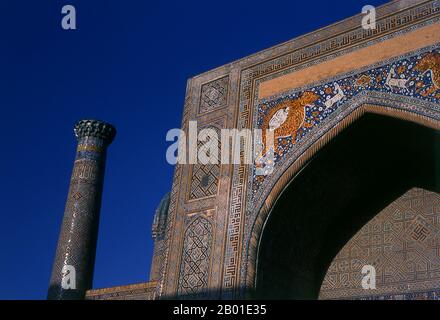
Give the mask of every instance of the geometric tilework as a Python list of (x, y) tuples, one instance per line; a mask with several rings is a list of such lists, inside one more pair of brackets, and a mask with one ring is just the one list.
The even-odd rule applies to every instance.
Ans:
[[(440, 194), (420, 189), (414, 188), (392, 203), (369, 222), (345, 245), (331, 263), (321, 287), (320, 299), (337, 299), (341, 298), (358, 299), (440, 299)], [(361, 270), (364, 265), (373, 265), (376, 269), (376, 290), (363, 290), (361, 284), (362, 275)]]
[(189, 226), (185, 234), (185, 238), (183, 248), (183, 253), (180, 271), (179, 286), (178, 294), (183, 296), (183, 298), (196, 298), (203, 295), (204, 291), (208, 284), (209, 269), (211, 252), (212, 234), (212, 227), (210, 222), (206, 219), (202, 217), (197, 217)]
[(225, 75), (225, 77), (218, 79), (203, 85), (201, 89), (201, 93), (199, 113), (204, 113), (212, 111), (226, 106), (227, 102), (228, 95), (228, 91), (229, 77)]
[(218, 182), (218, 178), (220, 171), (220, 164), (210, 164), (206, 165), (196, 164), (193, 167), (193, 172), (192, 177), (190, 197), (191, 200), (205, 197), (215, 195), (217, 194)]
[[(220, 153), (217, 154), (218, 163), (212, 164), (206, 164), (206, 165), (198, 163), (193, 165), (192, 170), (191, 184), (190, 187), (189, 200), (192, 200), (216, 195), (218, 190), (219, 177), (220, 173)], [(207, 129), (211, 129), (216, 131), (217, 135), (217, 143), (220, 151), (220, 130), (216, 127), (208, 127)], [(198, 151), (203, 144), (204, 143), (199, 142)]]

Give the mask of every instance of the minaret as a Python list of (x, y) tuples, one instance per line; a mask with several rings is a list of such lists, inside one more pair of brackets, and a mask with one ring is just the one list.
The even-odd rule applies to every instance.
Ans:
[(70, 186), (53, 267), (48, 294), (48, 299), (84, 299), (86, 290), (91, 289), (92, 285), (97, 239), (106, 157), (106, 150), (115, 137), (116, 131), (112, 125), (101, 121), (91, 120), (80, 120), (73, 129), (78, 140), (77, 151), (70, 183)]

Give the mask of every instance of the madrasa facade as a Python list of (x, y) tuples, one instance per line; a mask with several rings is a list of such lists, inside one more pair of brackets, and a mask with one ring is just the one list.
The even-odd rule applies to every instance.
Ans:
[[(115, 137), (116, 129), (103, 121), (82, 120), (74, 127), (78, 144), (67, 201), (50, 282), (48, 299), (124, 300), (133, 299), (382, 299), (389, 300), (440, 299), (440, 1), (402, 0), (389, 2), (376, 9), (376, 28), (362, 28), (363, 13), (194, 77), (188, 80), (182, 118), (182, 130), (188, 131), (189, 121), (197, 121), (199, 129), (272, 129), (274, 135), (273, 172), (268, 175), (258, 175), (258, 164), (176, 164), (172, 185), (156, 210), (152, 230), (154, 254), (148, 282), (100, 289), (92, 288), (94, 262), (107, 148)], [(69, 286), (66, 276), (75, 274), (75, 286)], [(363, 285), (366, 275), (370, 275), (368, 286)]]

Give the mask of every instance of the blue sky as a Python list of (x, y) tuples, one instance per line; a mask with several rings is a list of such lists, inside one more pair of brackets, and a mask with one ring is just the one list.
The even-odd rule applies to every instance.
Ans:
[[(377, 5), (387, 2), (383, 0), (365, 2), (356, 0), (312, 1), (259, 1), (255, 0), (207, 1), (69, 0), (1, 0), (0, 6), (0, 106), (2, 111), (0, 172), (0, 299), (45, 299), (75, 152), (76, 141), (73, 135), (73, 125), (79, 119), (96, 117), (116, 125), (119, 134), (109, 149), (103, 197), (94, 284), (96, 288), (140, 282), (148, 279), (153, 244), (150, 231), (154, 211), (161, 198), (171, 187), (173, 168), (166, 161), (165, 154), (168, 144), (164, 138), (169, 129), (179, 127), (187, 79), (198, 74), (361, 12), (363, 4)], [(69, 3), (77, 9), (77, 30), (66, 31), (61, 28), (61, 8)]]

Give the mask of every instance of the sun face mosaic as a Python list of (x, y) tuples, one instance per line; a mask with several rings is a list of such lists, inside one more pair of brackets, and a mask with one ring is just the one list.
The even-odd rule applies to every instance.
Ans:
[[(385, 92), (420, 99), (434, 103), (440, 103), (440, 48), (419, 54), (338, 80), (314, 87), (301, 92), (287, 93), (271, 100), (261, 100), (258, 106), (257, 121), (257, 127), (264, 130), (268, 129), (274, 132), (274, 153), (275, 167), (295, 148), (295, 144), (305, 137), (315, 127), (324, 121), (345, 103), (363, 91)], [(252, 189), (253, 195), (257, 192), (268, 176), (256, 175), (254, 167)], [(268, 151), (265, 139), (263, 134), (263, 150)]]

